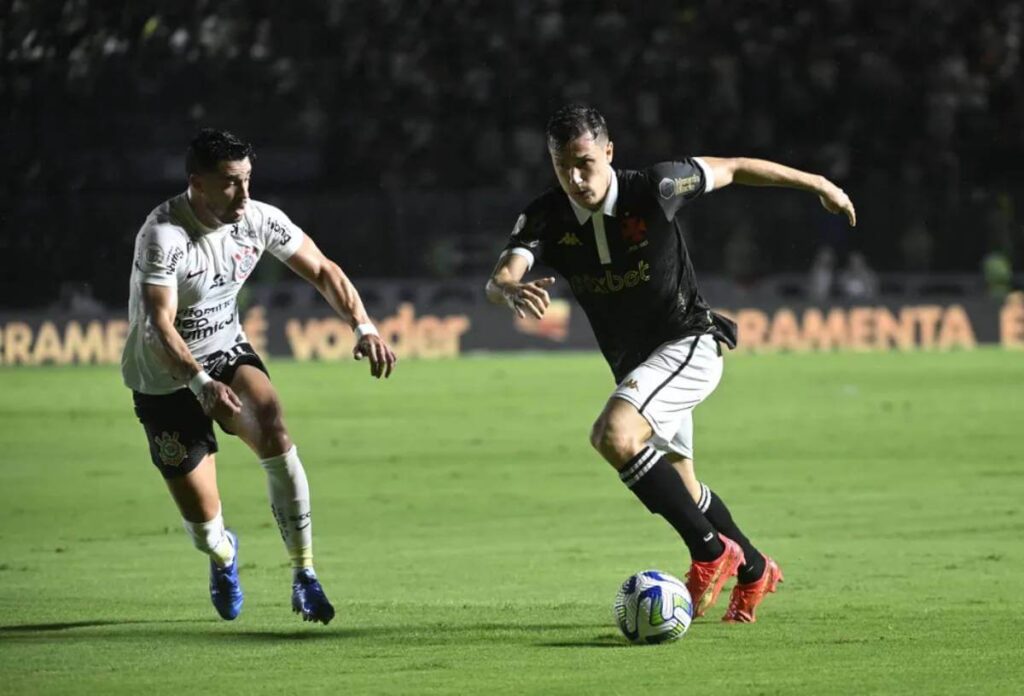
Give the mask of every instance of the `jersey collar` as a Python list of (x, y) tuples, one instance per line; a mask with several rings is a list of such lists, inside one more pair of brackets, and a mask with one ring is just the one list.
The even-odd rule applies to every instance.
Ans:
[(579, 225), (583, 225), (595, 215), (602, 214), (611, 217), (615, 217), (618, 194), (618, 187), (617, 174), (612, 168), (609, 188), (600, 211), (592, 211), (578, 204), (570, 197), (566, 196), (570, 203)]

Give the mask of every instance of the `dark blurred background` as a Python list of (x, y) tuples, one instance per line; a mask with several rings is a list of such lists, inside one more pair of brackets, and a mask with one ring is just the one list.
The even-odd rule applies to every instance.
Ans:
[[(684, 214), (699, 273), (747, 287), (780, 273), (808, 279), (802, 293), (834, 292), (831, 274), (860, 273), (870, 292), (877, 273), (967, 274), (1009, 286), (1024, 263), (1024, 69), (1021, 65), (1024, 2), (913, 0), (888, 4), (849, 0), (728, 2), (647, 0), (636, 2), (389, 0), (102, 2), (83, 0), (0, 0), (0, 136), (4, 183), (0, 201), (0, 308), (42, 307), (78, 295), (114, 307), (125, 305), (134, 234), (151, 208), (184, 189), (183, 151), (192, 134), (203, 125), (231, 129), (258, 147), (252, 197), (279, 205), (356, 278), (477, 279), (487, 274), (521, 207), (553, 182), (542, 133), (548, 112), (568, 101), (589, 101), (608, 116), (619, 166), (641, 166), (680, 155), (761, 156), (828, 175), (853, 195), (861, 222), (853, 233), (804, 194), (730, 188)], [(828, 269), (829, 287), (813, 284)]]

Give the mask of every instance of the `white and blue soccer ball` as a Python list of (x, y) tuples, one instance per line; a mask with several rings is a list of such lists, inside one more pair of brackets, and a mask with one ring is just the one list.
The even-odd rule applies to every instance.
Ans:
[(676, 577), (658, 570), (645, 570), (630, 576), (622, 585), (617, 594), (614, 609), (617, 624), (622, 633), (632, 644), (652, 644), (670, 642), (680, 639), (687, 631), (692, 620), (693, 608), (691, 597), (684, 583)]

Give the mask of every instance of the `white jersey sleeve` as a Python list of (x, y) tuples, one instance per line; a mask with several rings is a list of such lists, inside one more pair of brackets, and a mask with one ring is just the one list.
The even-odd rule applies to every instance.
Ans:
[(135, 262), (141, 284), (147, 284), (177, 288), (178, 283), (184, 276), (184, 260), (189, 240), (184, 231), (179, 227), (167, 224), (153, 224), (146, 227), (139, 236), (136, 252)]
[(266, 203), (250, 200), (242, 219), (213, 228), (204, 227), (196, 217), (187, 194), (180, 194), (161, 205), (150, 214), (137, 237), (129, 309), (129, 329), (122, 361), (125, 384), (136, 391), (149, 394), (165, 394), (183, 388), (180, 381), (171, 376), (148, 339), (143, 288), (146, 284), (167, 286), (177, 298), (174, 327), (196, 359), (203, 364), (247, 341), (236, 298), (265, 251), (286, 262), (300, 247), (305, 235), (280, 209)]
[(250, 201), (253, 211), (251, 218), (256, 232), (263, 245), (264, 249), (281, 261), (287, 261), (300, 247), (305, 235), (301, 228), (294, 224), (284, 212), (272, 205), (255, 201)]

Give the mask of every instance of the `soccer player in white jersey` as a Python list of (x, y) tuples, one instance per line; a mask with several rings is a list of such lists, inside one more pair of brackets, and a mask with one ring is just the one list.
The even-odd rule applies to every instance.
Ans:
[(742, 532), (721, 498), (695, 477), (692, 411), (716, 388), (723, 370), (722, 346), (735, 347), (736, 327), (730, 320), (713, 312), (701, 294), (678, 219), (678, 212), (692, 200), (733, 183), (794, 188), (815, 194), (828, 211), (845, 216), (855, 225), (855, 208), (846, 194), (828, 179), (761, 159), (680, 157), (639, 170), (612, 169), (613, 146), (604, 117), (594, 108), (573, 104), (554, 113), (547, 126), (549, 152), (558, 183), (525, 207), (486, 288), (490, 301), (508, 306), (519, 316), (543, 317), (550, 300), (547, 290), (556, 280), (550, 277), (522, 282), (536, 259), (563, 275), (587, 316), (617, 384), (591, 430), (591, 444), (649, 510), (664, 517), (681, 536), (692, 558), (687, 581), (698, 617), (712, 606), (728, 577), (738, 575), (723, 621), (748, 623), (756, 620), (755, 610), (767, 592), (773, 592), (783, 576), (777, 562), (761, 553)]
[(244, 599), (238, 576), (238, 539), (234, 532), (225, 529), (216, 478), (215, 455), (218, 449), (212, 421), (250, 446), (266, 473), (271, 508), (292, 563), (292, 608), (307, 621), (328, 623), (335, 613), (313, 570), (310, 492), (304, 468), (286, 427), (278, 397), (262, 361), (251, 347), (239, 322), (236, 296), (265, 250), (313, 285), (356, 334), (355, 358), (367, 357), (373, 377), (389, 377), (397, 359), (370, 322), (357, 290), (337, 264), (327, 258), (307, 235), (276, 207), (249, 199), (253, 148), (228, 132), (206, 129), (191, 142), (186, 155), (187, 191), (165, 202), (151, 212), (137, 235), (130, 291), (129, 331), (122, 359), (123, 382), (132, 389), (136, 415), (144, 426), (153, 462), (162, 474), (195, 546), (210, 557), (210, 598), (221, 617), (230, 621), (239, 615)]

